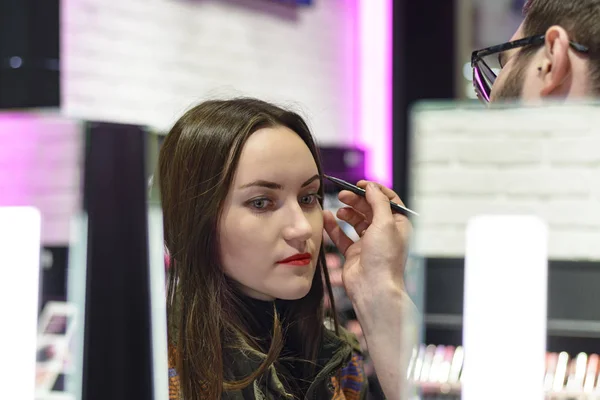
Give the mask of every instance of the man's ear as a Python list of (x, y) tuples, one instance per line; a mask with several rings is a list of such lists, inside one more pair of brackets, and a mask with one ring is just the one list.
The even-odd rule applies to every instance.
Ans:
[(548, 96), (555, 92), (565, 81), (571, 72), (571, 64), (569, 56), (569, 38), (565, 29), (556, 25), (549, 28), (546, 32), (545, 36), (544, 57), (539, 66), (537, 67), (543, 83), (542, 89), (540, 94), (543, 96)]

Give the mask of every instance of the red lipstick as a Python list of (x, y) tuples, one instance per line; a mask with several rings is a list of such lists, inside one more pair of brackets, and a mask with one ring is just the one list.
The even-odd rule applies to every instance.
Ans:
[(313, 256), (309, 253), (299, 253), (297, 254), (277, 262), (279, 264), (285, 264), (297, 266), (303, 266), (308, 265), (311, 261)]

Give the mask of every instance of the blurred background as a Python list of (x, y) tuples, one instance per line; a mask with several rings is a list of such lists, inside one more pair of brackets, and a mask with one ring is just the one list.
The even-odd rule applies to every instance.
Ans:
[[(158, 191), (152, 180), (160, 145), (169, 128), (183, 112), (201, 100), (251, 95), (292, 108), (306, 117), (321, 149), (325, 172), (352, 182), (364, 178), (377, 180), (393, 188), (409, 206), (426, 216), (416, 224), (417, 240), (407, 271), (408, 289), (423, 316), (420, 348), (415, 351), (412, 368), (417, 398), (459, 398), (461, 377), (465, 223), (471, 215), (490, 212), (531, 212), (551, 222), (547, 346), (552, 384), (548, 392), (559, 393), (568, 385), (578, 393), (579, 365), (596, 372), (600, 347), (600, 313), (595, 301), (600, 283), (600, 215), (597, 208), (600, 156), (591, 152), (599, 137), (591, 116), (598, 112), (594, 108), (577, 111), (580, 135), (560, 137), (565, 125), (525, 126), (530, 116), (509, 114), (520, 121), (519, 129), (501, 124), (503, 117), (497, 115), (492, 126), (472, 90), (470, 56), (473, 50), (508, 41), (521, 22), (524, 0), (127, 0), (0, 0), (0, 207), (31, 206), (40, 211), (41, 227), (30, 236), (40, 244), (40, 263), (16, 266), (6, 261), (13, 248), (0, 245), (0, 268), (7, 278), (0, 285), (0, 300), (8, 315), (35, 315), (39, 332), (30, 354), (36, 353), (36, 398), (121, 399), (137, 387), (136, 398), (151, 398), (157, 391), (152, 368), (140, 365), (160, 365), (151, 332), (161, 311), (156, 299), (164, 274)], [(361, 336), (352, 308), (338, 287), (338, 310), (346, 327)], [(18, 290), (21, 284), (39, 293), (34, 308), (20, 310), (18, 300), (30, 292)], [(328, 264), (334, 272), (344, 259), (329, 245)], [(371, 399), (382, 399), (372, 366), (366, 364), (372, 380)], [(335, 187), (327, 187), (326, 208), (338, 209)], [(0, 395), (10, 386), (1, 372)], [(14, 331), (12, 340), (26, 340)], [(490, 360), (496, 356), (490, 342)], [(0, 228), (12, 233), (14, 225)]]

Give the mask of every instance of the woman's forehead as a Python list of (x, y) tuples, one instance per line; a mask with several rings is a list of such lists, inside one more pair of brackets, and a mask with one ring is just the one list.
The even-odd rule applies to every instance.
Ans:
[(235, 180), (240, 186), (259, 179), (267, 180), (292, 181), (303, 181), (318, 173), (316, 162), (309, 148), (298, 134), (286, 127), (262, 128), (251, 135), (243, 147), (237, 168)]

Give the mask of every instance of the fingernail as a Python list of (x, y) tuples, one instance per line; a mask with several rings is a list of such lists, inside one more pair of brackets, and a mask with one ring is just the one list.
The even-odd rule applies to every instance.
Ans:
[(375, 183), (371, 182), (369, 182), (368, 185), (370, 188), (370, 189), (375, 190), (377, 189), (377, 185)]

